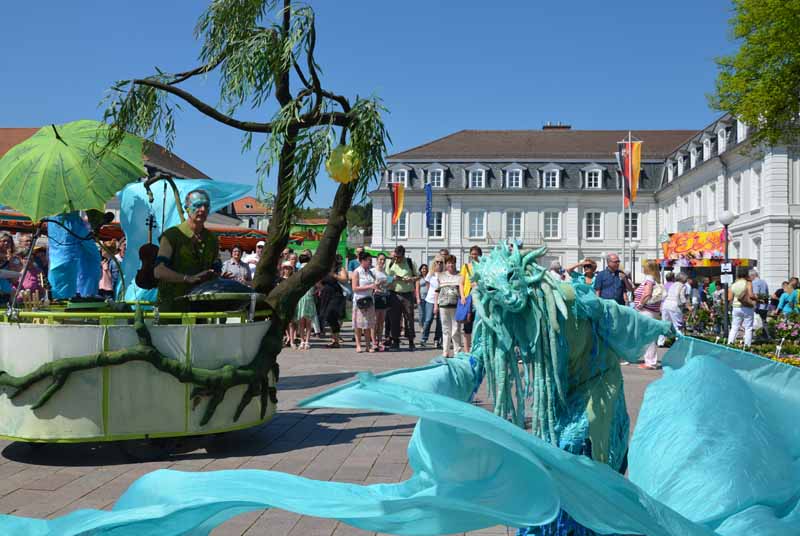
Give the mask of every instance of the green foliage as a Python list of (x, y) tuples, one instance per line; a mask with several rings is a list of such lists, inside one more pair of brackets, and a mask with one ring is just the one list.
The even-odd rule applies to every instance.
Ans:
[(800, 42), (797, 35), (800, 24), (800, 0), (734, 0), (735, 15), (730, 21), (733, 38), (741, 43), (737, 54), (719, 58), (717, 62), (720, 70), (717, 81), (716, 94), (710, 99), (713, 106), (719, 110), (729, 112), (755, 129), (751, 136), (754, 141), (770, 144), (794, 144), (800, 141)]
[(366, 234), (371, 234), (372, 226), (372, 205), (371, 201), (363, 205), (354, 205), (347, 211), (347, 218), (349, 226), (353, 226), (365, 229)]
[[(111, 135), (108, 142), (114, 146), (120, 144), (126, 132), (151, 140), (162, 139), (166, 147), (171, 149), (174, 144), (175, 136), (175, 112), (180, 109), (180, 104), (171, 101), (168, 94), (148, 86), (140, 86), (127, 79), (115, 83), (106, 95), (101, 104), (107, 106), (104, 112), (103, 121), (111, 123)], [(164, 79), (160, 74), (157, 78)]]

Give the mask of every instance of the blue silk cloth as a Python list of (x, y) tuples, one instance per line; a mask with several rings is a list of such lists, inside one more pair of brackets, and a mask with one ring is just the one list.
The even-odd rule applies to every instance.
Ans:
[(419, 417), (407, 451), (414, 476), (402, 483), (369, 485), (317, 481), (277, 472), (250, 470), (191, 473), (163, 470), (144, 475), (129, 488), (110, 511), (82, 510), (49, 521), (0, 515), (0, 534), (49, 535), (101, 534), (126, 535), (205, 535), (230, 517), (249, 511), (275, 507), (311, 516), (333, 518), (366, 530), (407, 535), (432, 535), (475, 530), (500, 524), (523, 528), (550, 523), (564, 510), (580, 525), (601, 533), (663, 535), (782, 536), (800, 533), (798, 458), (800, 451), (800, 433), (794, 418), (800, 399), (800, 370), (749, 354), (681, 337), (665, 357), (665, 375), (648, 389), (630, 448), (630, 480), (585, 456), (571, 454), (468, 402), (481, 378), (481, 367), (465, 355), (423, 367), (378, 375), (360, 374), (357, 381), (304, 401), (303, 406), (367, 409)]

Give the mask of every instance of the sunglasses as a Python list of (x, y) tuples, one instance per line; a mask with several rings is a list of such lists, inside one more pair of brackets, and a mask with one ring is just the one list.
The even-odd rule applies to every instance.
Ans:
[(263, 246), (259, 246), (261, 245), (255, 247), (258, 249), (262, 249), (265, 247)]

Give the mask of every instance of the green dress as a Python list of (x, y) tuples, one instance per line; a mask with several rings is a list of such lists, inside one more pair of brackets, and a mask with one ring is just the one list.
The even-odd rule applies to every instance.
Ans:
[[(206, 229), (200, 242), (192, 240), (193, 233), (186, 221), (177, 226), (167, 229), (163, 234), (172, 247), (172, 254), (169, 267), (174, 271), (183, 274), (192, 275), (211, 268), (219, 256), (217, 237)], [(175, 299), (188, 293), (194, 285), (184, 283), (175, 283), (159, 281), (158, 288), (158, 301), (160, 310), (164, 312), (181, 312), (188, 311), (188, 303), (182, 304), (175, 303)]]

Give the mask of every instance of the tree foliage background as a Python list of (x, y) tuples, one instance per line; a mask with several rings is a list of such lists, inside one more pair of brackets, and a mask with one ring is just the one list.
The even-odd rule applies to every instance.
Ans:
[(717, 59), (720, 70), (717, 81), (715, 94), (711, 98), (711, 103), (716, 109), (730, 113), (753, 128), (751, 138), (756, 143), (795, 145), (800, 141), (800, 0), (733, 0), (734, 15), (730, 22), (733, 38), (741, 44), (737, 53)]

